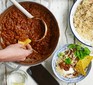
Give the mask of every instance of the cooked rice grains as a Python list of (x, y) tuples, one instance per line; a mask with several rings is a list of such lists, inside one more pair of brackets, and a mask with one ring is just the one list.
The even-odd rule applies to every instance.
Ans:
[(74, 25), (76, 29), (76, 30), (81, 37), (81, 38), (86, 40), (90, 42), (93, 42), (93, 2), (92, 2), (88, 0), (83, 0), (79, 6), (77, 8), (76, 12), (74, 16)]

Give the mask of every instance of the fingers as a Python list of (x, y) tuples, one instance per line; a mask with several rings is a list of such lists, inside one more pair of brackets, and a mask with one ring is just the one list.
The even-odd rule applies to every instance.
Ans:
[(27, 46), (26, 44), (26, 48), (29, 50), (32, 50), (32, 48), (30, 44), (29, 44)]
[(23, 45), (18, 43), (17, 44), (13, 44), (9, 46), (18, 47), (23, 47)]
[(26, 47), (24, 45), (17, 43), (19, 44), (15, 44), (16, 46), (21, 48)]
[(19, 44), (15, 44), (16, 46), (24, 49), (31, 50), (32, 48), (30, 44), (25, 45)]
[[(32, 48), (30, 44), (24, 45), (17, 43), (18, 44), (14, 44), (13, 46), (19, 48), (23, 49), (21, 50), (24, 51), (24, 56), (27, 56), (31, 54), (32, 52)], [(24, 60), (24, 59), (23, 58), (23, 60)]]
[(25, 61), (26, 57), (21, 59), (19, 60), (21, 61)]
[(25, 49), (31, 50), (32, 48), (30, 44), (24, 45), (17, 43), (18, 44), (13, 44), (10, 46), (19, 47)]

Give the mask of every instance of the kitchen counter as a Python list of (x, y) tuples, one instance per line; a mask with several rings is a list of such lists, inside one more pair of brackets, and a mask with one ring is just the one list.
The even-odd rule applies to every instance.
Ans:
[[(57, 47), (54, 52), (50, 57), (51, 58), (49, 58), (42, 63), (44, 66), (53, 76), (60, 84), (61, 85), (69, 85), (65, 83), (64, 82), (59, 80), (54, 74), (51, 67), (51, 62), (53, 55), (57, 49), (58, 49), (64, 45), (70, 43), (80, 43), (80, 42), (76, 40), (71, 31), (68, 23), (69, 21), (69, 14), (71, 7), (73, 4), (73, 0), (16, 0), (19, 1), (35, 1), (42, 4), (48, 8), (54, 15), (56, 18), (57, 19), (60, 30), (60, 35), (59, 42), (57, 46)], [(78, 83), (72, 84), (68, 84), (71, 85), (93, 85), (93, 75), (92, 77), (93, 73), (93, 67), (92, 67), (90, 72), (88, 76), (83, 80)], [(0, 13), (1, 13), (8, 7), (13, 3), (9, 2), (9, 0), (0, 0)], [(0, 66), (0, 85), (4, 85), (4, 82), (1, 82), (4, 80), (5, 68), (5, 63), (1, 63)], [(27, 85), (37, 85), (35, 81), (28, 75), (28, 80)], [(18, 69), (21, 69), (25, 71), (27, 71), (25, 70), (29, 67), (27, 66), (22, 66)], [(8, 67), (7, 66), (7, 75), (10, 71)]]

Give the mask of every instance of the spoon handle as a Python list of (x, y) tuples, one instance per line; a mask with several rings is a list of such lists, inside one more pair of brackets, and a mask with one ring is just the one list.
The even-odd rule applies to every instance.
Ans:
[(24, 8), (15, 0), (10, 0), (17, 8), (29, 18), (33, 18), (35, 16), (33, 16)]

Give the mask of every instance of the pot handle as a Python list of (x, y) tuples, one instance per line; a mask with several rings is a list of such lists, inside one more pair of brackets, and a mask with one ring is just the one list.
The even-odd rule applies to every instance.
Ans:
[(78, 0), (73, 0), (73, 4), (74, 3)]

